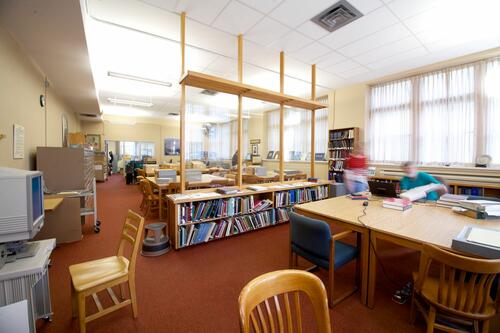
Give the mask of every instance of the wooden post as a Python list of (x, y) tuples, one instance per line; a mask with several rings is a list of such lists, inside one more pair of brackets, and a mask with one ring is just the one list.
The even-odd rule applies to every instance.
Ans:
[[(181, 87), (180, 110), (180, 167), (179, 171), (180, 175), (180, 193), (184, 193), (186, 188), (185, 187), (185, 157), (186, 159), (185, 150), (186, 146), (185, 137), (186, 115), (185, 117), (185, 96), (186, 92), (185, 83), (182, 83)], [(181, 57), (181, 77), (185, 72), (185, 12), (181, 12), (181, 31), (180, 35)]]
[[(284, 181), (284, 104), (280, 102), (280, 136), (279, 134), (280, 140), (280, 144), (279, 159), (280, 157), (279, 166), (279, 181), (282, 182)], [(284, 93), (284, 53), (282, 50), (280, 53), (280, 93)]]
[[(315, 176), (315, 127), (316, 123), (315, 118), (315, 110), (311, 110), (311, 149), (310, 172), (310, 176), (313, 177)], [(311, 68), (311, 100), (314, 101), (316, 97), (316, 66), (314, 63)]]
[[(241, 93), (238, 97), (238, 123), (237, 121), (238, 129), (237, 149), (238, 151), (238, 160), (236, 185), (240, 187), (242, 186), (242, 175), (243, 165), (242, 167), (243, 159), (242, 157), (243, 153), (242, 149), (243, 147), (243, 125), (242, 102), (242, 97)], [(243, 63), (242, 59), (243, 55), (243, 39), (241, 33), (238, 37), (238, 81), (242, 84), (243, 74)]]

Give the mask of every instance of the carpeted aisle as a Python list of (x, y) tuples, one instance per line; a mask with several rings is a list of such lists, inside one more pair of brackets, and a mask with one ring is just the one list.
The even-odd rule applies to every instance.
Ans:
[[(237, 298), (242, 287), (253, 278), (265, 272), (287, 268), (288, 262), (288, 225), (282, 225), (178, 251), (172, 251), (160, 257), (138, 257), (137, 270), (137, 282), (139, 317), (134, 320), (130, 306), (88, 324), (87, 331), (92, 333), (161, 332), (239, 332)], [(100, 234), (94, 234), (90, 222), (85, 226), (83, 241), (60, 246), (53, 252), (50, 273), (51, 294), (54, 316), (52, 323), (38, 322), (38, 332), (78, 332), (77, 320), (71, 318), (70, 284), (68, 265), (115, 254), (124, 217), (129, 208), (138, 212), (141, 197), (136, 185), (126, 185), (123, 177), (114, 174), (106, 183), (98, 183), (98, 215), (103, 224)], [(335, 307), (330, 313), (334, 332), (424, 332), (423, 324), (419, 323), (416, 327), (408, 324), (410, 305), (398, 305), (391, 301), (391, 294), (396, 288), (402, 286), (409, 279), (412, 269), (417, 269), (417, 253), (388, 245), (383, 245), (380, 253), (385, 269), (400, 285), (394, 287), (379, 270), (375, 310), (370, 310), (359, 303), (359, 292)], [(343, 268), (336, 276), (340, 292), (352, 282), (354, 265)], [(310, 332), (314, 326), (312, 313), (306, 310), (304, 316), (305, 332)], [(326, 273), (319, 271), (318, 275), (325, 279)]]

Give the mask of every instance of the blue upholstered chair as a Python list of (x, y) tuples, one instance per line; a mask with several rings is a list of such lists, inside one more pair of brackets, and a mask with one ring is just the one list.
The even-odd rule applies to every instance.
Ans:
[(296, 268), (299, 255), (315, 265), (329, 271), (329, 278), (327, 290), (329, 306), (332, 307), (351, 295), (358, 290), (360, 261), (356, 259), (356, 280), (355, 287), (335, 300), (333, 299), (334, 281), (334, 270), (337, 270), (349, 262), (359, 257), (360, 236), (358, 233), (357, 242), (357, 246), (355, 246), (339, 241), (355, 231), (345, 231), (332, 236), (329, 225), (326, 222), (306, 217), (290, 211), (290, 268)]

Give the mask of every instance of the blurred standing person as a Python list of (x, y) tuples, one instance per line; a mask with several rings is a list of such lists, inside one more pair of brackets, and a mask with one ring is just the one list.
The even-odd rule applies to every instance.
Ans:
[(356, 143), (348, 157), (345, 161), (344, 174), (344, 182), (348, 193), (352, 193), (361, 192), (368, 190), (367, 175), (367, 159), (364, 153), (362, 145), (360, 143)]
[(114, 158), (113, 152), (111, 151), (109, 151), (109, 156), (108, 171), (108, 175), (111, 175), (112, 174), (112, 170)]

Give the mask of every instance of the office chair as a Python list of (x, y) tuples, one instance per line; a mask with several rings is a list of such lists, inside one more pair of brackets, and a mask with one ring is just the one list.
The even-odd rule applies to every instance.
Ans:
[[(329, 306), (332, 307), (356, 292), (358, 288), (360, 265), (359, 255), (360, 235), (357, 235), (357, 247), (340, 241), (355, 231), (345, 231), (332, 236), (329, 225), (325, 222), (300, 215), (294, 212), (290, 212), (290, 256), (289, 258), (290, 268), (297, 267), (298, 256), (302, 257), (315, 265), (327, 270), (329, 274), (328, 289), (327, 287), (328, 294)], [(334, 300), (333, 296), (334, 290), (334, 272), (354, 259), (356, 259), (356, 282), (355, 287)]]

